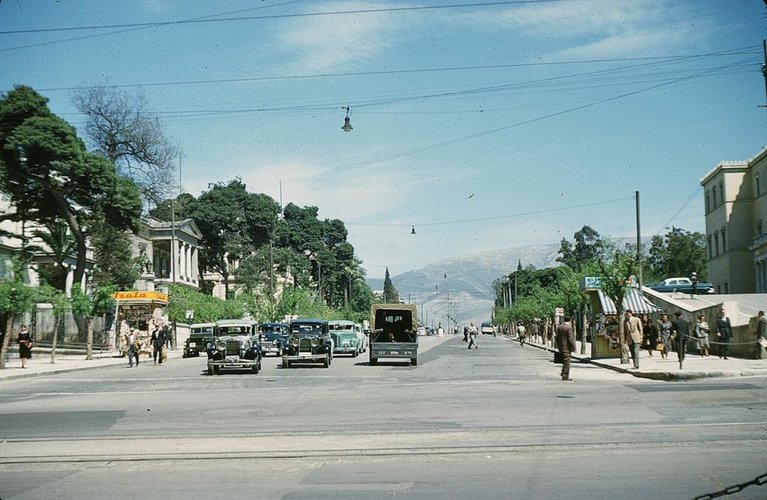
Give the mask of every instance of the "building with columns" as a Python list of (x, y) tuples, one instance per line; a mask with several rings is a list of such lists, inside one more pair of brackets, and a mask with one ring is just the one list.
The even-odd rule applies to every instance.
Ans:
[(767, 147), (750, 160), (721, 162), (701, 180), (705, 195), (705, 206), (707, 263), (709, 280), (716, 287), (716, 293), (728, 294), (751, 293), (767, 293)]
[(203, 237), (192, 219), (179, 220), (174, 223), (161, 221), (152, 217), (144, 217), (139, 232), (131, 237), (133, 245), (133, 255), (138, 258), (142, 268), (142, 274), (136, 285), (136, 290), (154, 290), (158, 287), (163, 288), (172, 283), (183, 285), (198, 289), (200, 285), (199, 260), (200, 242)]
[[(138, 234), (131, 235), (132, 253), (140, 261), (142, 273), (135, 285), (136, 290), (155, 290), (155, 286), (163, 288), (172, 282), (198, 289), (200, 282), (198, 259), (202, 234), (191, 219), (180, 220), (174, 223), (161, 221), (152, 217), (144, 217), (141, 222)], [(12, 256), (28, 249), (31, 259), (21, 278), (23, 282), (31, 286), (38, 286), (41, 282), (38, 271), (43, 266), (56, 264), (42, 240), (33, 236), (36, 230), (46, 229), (29, 221), (15, 221), (1, 220), (0, 225), (0, 279), (10, 279), (12, 272)], [(67, 294), (71, 293), (76, 258), (72, 255), (66, 257), (61, 265), (67, 270), (65, 290)], [(93, 265), (93, 251), (88, 247), (86, 273), (80, 286), (85, 290)], [(10, 214), (14, 212), (14, 207), (0, 195), (0, 214)]]

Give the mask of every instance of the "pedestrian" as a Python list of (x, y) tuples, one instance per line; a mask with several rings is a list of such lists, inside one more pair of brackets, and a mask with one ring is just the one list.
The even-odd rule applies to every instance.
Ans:
[(557, 327), (555, 339), (558, 349), (562, 356), (562, 364), (561, 377), (562, 381), (571, 381), (570, 374), (571, 354), (576, 348), (576, 344), (575, 335), (570, 322), (571, 318), (565, 315), (564, 322)]
[(656, 347), (658, 342), (658, 330), (654, 323), (649, 318), (646, 314), (642, 316), (642, 326), (643, 340), (646, 350), (648, 351), (649, 357), (653, 358), (653, 351)]
[(154, 364), (162, 364), (162, 354), (163, 348), (165, 344), (165, 338), (163, 330), (156, 328), (153, 332), (151, 337), (151, 341), (153, 349), (153, 358)]
[(139, 365), (139, 344), (138, 337), (134, 329), (132, 327), (126, 335), (125, 341), (127, 346), (127, 354), (129, 362), (129, 367), (133, 367), (134, 358), (136, 367)]
[(759, 355), (756, 359), (762, 359), (767, 351), (767, 318), (764, 311), (760, 310), (758, 313), (757, 332), (757, 345), (759, 349)]
[(627, 309), (624, 314), (624, 324), (622, 344), (626, 344), (629, 348), (634, 367), (634, 369), (639, 369), (639, 359), (643, 336), (643, 328), (640, 319), (633, 315), (633, 311), (631, 309)]
[(170, 329), (167, 323), (165, 324), (164, 324), (161, 330), (165, 339), (165, 344), (167, 348), (173, 349), (174, 348), (173, 343), (173, 337), (171, 333)]
[(19, 347), (19, 357), (21, 361), (21, 368), (26, 369), (26, 363), (31, 357), (32, 340), (30, 332), (28, 330), (26, 325), (21, 325), (18, 335), (17, 340)]
[(468, 343), (469, 339), (468, 340), (469, 334), (469, 327), (465, 325), (464, 324), (463, 332), (464, 336), (463, 341)]
[(700, 356), (705, 357), (709, 356), (710, 343), (709, 338), (709, 326), (704, 315), (700, 315), (697, 321), (695, 331), (695, 335), (697, 342), (698, 351)]
[(667, 359), (668, 353), (672, 347), (671, 334), (672, 336), (673, 325), (666, 314), (661, 314), (659, 322), (659, 328), (660, 342), (663, 347), (661, 354), (663, 359)]
[(518, 339), (520, 344), (523, 348), (526, 338), (526, 329), (523, 323), (519, 323), (517, 327), (517, 331)]
[(478, 347), (476, 340), (478, 332), (477, 328), (473, 322), (470, 323), (469, 332), (469, 342), (468, 349), (471, 349), (473, 345), (476, 350)]
[(684, 360), (684, 356), (686, 348), (686, 344), (687, 340), (690, 336), (690, 325), (682, 316), (681, 310), (675, 313), (675, 319), (672, 323), (672, 337), (678, 356), (680, 363)]
[(717, 336), (719, 344), (719, 350), (718, 354), (720, 359), (724, 358), (726, 360), (728, 355), (729, 347), (732, 337), (732, 327), (730, 318), (726, 316), (724, 307), (719, 311), (716, 322)]

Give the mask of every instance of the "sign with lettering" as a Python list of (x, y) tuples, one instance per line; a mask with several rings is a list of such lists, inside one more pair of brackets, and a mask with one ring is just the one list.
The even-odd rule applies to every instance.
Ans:
[(157, 301), (167, 303), (168, 301), (168, 295), (164, 293), (153, 291), (123, 291), (119, 292), (112, 293), (113, 298), (118, 301), (141, 300)]

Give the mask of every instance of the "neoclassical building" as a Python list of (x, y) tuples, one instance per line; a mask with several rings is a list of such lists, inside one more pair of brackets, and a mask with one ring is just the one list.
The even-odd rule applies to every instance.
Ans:
[(717, 293), (729, 294), (742, 293), (767, 293), (767, 147), (753, 158), (742, 161), (727, 161), (720, 163), (701, 180), (705, 195), (705, 211), (709, 281), (714, 284)]
[[(161, 221), (152, 217), (146, 217), (141, 220), (139, 232), (131, 235), (132, 253), (141, 263), (142, 272), (134, 287), (137, 290), (155, 290), (155, 288), (166, 288), (169, 283), (176, 283), (198, 289), (200, 284), (198, 258), (202, 236), (192, 219), (179, 220), (174, 223)], [(3, 221), (0, 225), (0, 279), (10, 279), (12, 270), (11, 261), (12, 256), (30, 248), (31, 262), (24, 271), (22, 281), (31, 286), (38, 286), (40, 282), (38, 272), (39, 266), (52, 263), (53, 259), (42, 240), (33, 237), (34, 232), (43, 228), (28, 221), (17, 222)], [(70, 292), (73, 285), (73, 276), (75, 265), (75, 256), (67, 256), (62, 265), (67, 269), (66, 292)], [(81, 287), (85, 288), (94, 264), (92, 248), (88, 248), (86, 271)], [(14, 207), (0, 194), (0, 214), (13, 213)]]

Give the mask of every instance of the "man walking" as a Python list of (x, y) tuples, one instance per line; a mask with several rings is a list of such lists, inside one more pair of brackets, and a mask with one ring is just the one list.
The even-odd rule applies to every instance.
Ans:
[(129, 362), (129, 367), (133, 367), (134, 358), (136, 367), (138, 367), (139, 363), (139, 351), (138, 338), (133, 328), (131, 328), (126, 336), (127, 349), (127, 353)]
[(165, 338), (163, 330), (156, 328), (152, 334), (151, 341), (153, 348), (153, 358), (154, 364), (162, 364), (162, 350), (165, 344)]
[(561, 375), (562, 381), (570, 381), (572, 380), (569, 375), (570, 371), (571, 353), (576, 349), (576, 344), (575, 335), (570, 322), (570, 317), (566, 316), (563, 323), (557, 327), (555, 338), (558, 349), (562, 356), (562, 368)]
[(680, 364), (680, 369), (684, 359), (687, 339), (690, 335), (690, 325), (682, 316), (681, 310), (675, 313), (675, 319), (672, 323), (672, 333), (675, 337), (675, 341), (678, 357)]
[(623, 332), (624, 338), (622, 342), (629, 346), (634, 369), (639, 369), (639, 360), (641, 345), (642, 345), (643, 329), (640, 319), (634, 316), (632, 309), (627, 309), (624, 314), (624, 327)]
[(477, 328), (473, 322), (470, 323), (469, 332), (469, 342), (468, 349), (471, 349), (473, 345), (476, 350), (478, 347), (477, 342), (476, 344), (476, 339), (478, 332)]
[(719, 344), (719, 358), (728, 359), (727, 356), (732, 336), (732, 328), (730, 318), (725, 315), (725, 309), (721, 308), (719, 312), (716, 320), (717, 336)]

